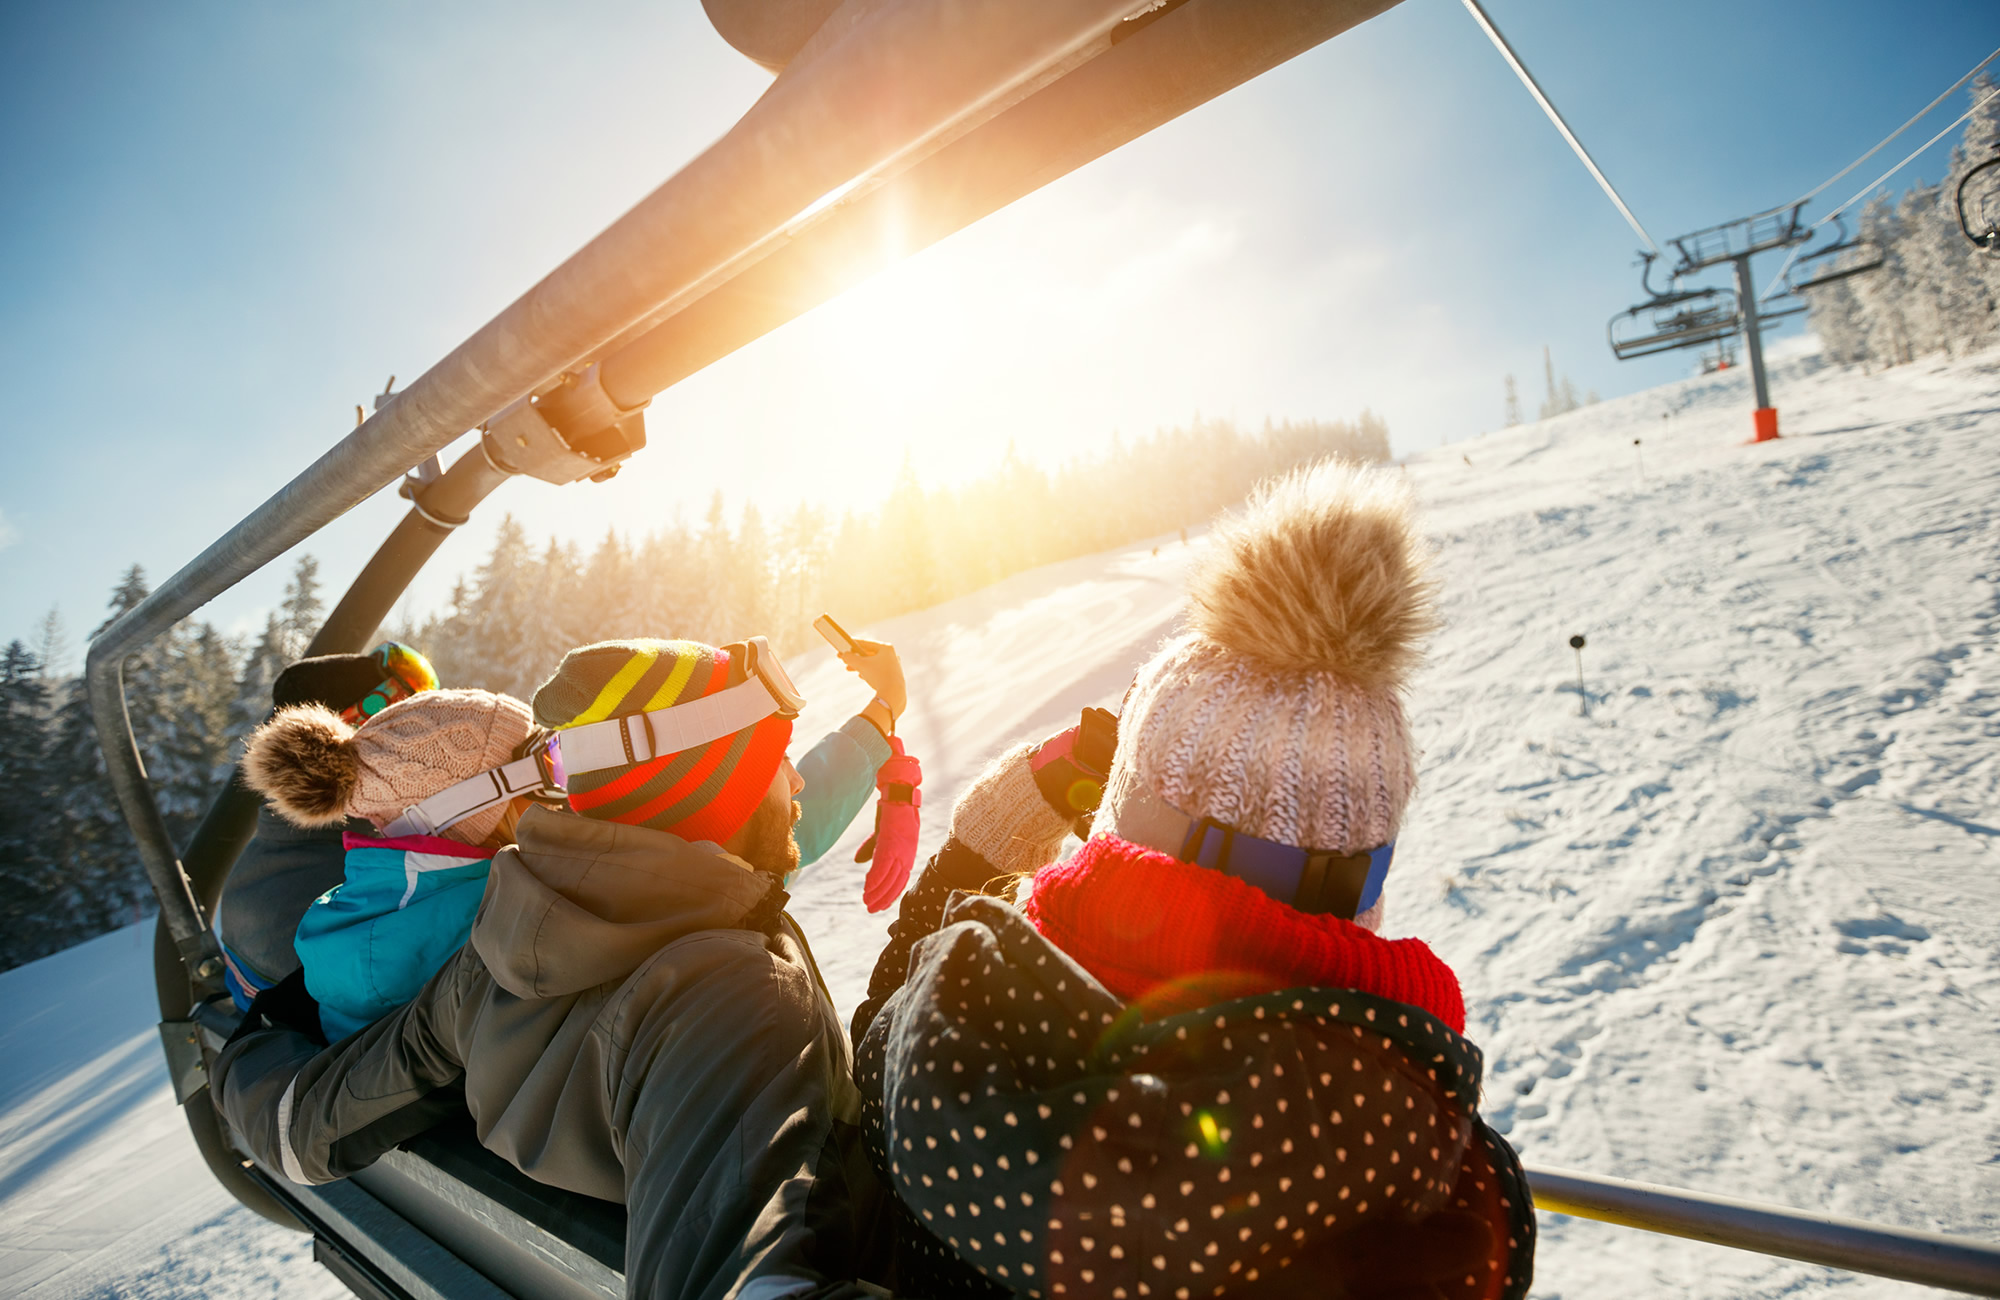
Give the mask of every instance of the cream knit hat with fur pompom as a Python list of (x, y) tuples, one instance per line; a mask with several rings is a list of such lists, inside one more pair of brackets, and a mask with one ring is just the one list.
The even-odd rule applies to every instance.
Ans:
[[(284, 819), (305, 827), (332, 825), (352, 814), (383, 828), (407, 808), (459, 782), (512, 760), (534, 724), (528, 705), (512, 697), (479, 690), (445, 689), (427, 691), (387, 706), (355, 728), (321, 705), (285, 707), (250, 736), (242, 764), (245, 779)], [(497, 829), (507, 809), (504, 805), (475, 814), (441, 832), (447, 837), (478, 845)]]
[[(1188, 626), (1139, 670), (1123, 709), (1117, 751), (1097, 824), (1117, 825), (1119, 808), (1143, 790), (1192, 818), (1207, 817), (1241, 832), (1301, 848), (1347, 854), (1369, 851), (1394, 839), (1416, 782), (1416, 758), (1400, 698), (1424, 638), (1436, 623), (1434, 593), (1408, 490), (1390, 473), (1329, 460), (1261, 486), (1242, 510), (1216, 527), (1191, 579)], [(1380, 922), (1380, 904), (1357, 920), (1373, 929)]]

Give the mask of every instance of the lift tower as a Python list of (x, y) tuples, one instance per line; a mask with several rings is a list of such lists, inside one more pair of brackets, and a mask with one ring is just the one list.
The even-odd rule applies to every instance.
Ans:
[(1746, 344), (1755, 396), (1754, 442), (1778, 438), (1777, 412), (1771, 404), (1761, 342), (1759, 311), (1750, 269), (1751, 257), (1760, 252), (1797, 245), (1809, 239), (1812, 231), (1799, 220), (1803, 202), (1710, 227), (1668, 240), (1681, 257), (1671, 272), (1675, 281), (1726, 262), (1733, 265), (1736, 285), (1738, 328)]

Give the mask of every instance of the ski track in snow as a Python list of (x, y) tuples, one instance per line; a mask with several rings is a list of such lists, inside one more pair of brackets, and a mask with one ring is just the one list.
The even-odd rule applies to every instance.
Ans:
[[(2000, 352), (1863, 376), (1800, 357), (1773, 373), (1786, 438), (1749, 447), (1747, 379), (1739, 372), (1691, 380), (1414, 456), (1407, 466), (1438, 544), (1446, 627), (1411, 695), (1423, 773), (1389, 885), (1389, 933), (1425, 937), (1462, 975), (1475, 1038), (1487, 1052), (1486, 1113), (1533, 1164), (1576, 1168), (1992, 1240), (2000, 1231), (2000, 661)], [(240, 1209), (209, 1179), (172, 1104), (153, 1022), (149, 926), (116, 932), (0, 978), (0, 1293), (41, 1297), (343, 1295), (301, 1240)], [(1000, 746), (1060, 728), (1085, 704), (1115, 705), (1133, 668), (1175, 626), (1187, 549), (1174, 539), (1052, 566), (867, 631), (900, 645), (913, 687), (904, 736), (926, 767), (924, 853), (941, 843), (953, 795)], [(1537, 1297), (1901, 1296), (1913, 1287), (1578, 1220), (1544, 1216)], [(859, 1001), (888, 921), (860, 910), (859, 823), (796, 888), (794, 904), (844, 1015)], [(812, 738), (863, 702), (867, 691), (823, 651), (797, 665), (812, 707), (797, 734)], [(1581, 697), (1568, 636), (1587, 634)]]

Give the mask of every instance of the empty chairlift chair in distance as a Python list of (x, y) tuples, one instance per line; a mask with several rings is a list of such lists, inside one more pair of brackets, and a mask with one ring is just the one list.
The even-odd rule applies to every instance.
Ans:
[(2000, 153), (1967, 171), (1958, 185), (1955, 200), (1960, 226), (1967, 239), (1989, 255), (2000, 255)]
[(1835, 239), (1819, 248), (1801, 255), (1795, 260), (1786, 275), (1786, 285), (1789, 292), (1795, 295), (1880, 268), (1886, 260), (1886, 253), (1880, 244), (1872, 240), (1848, 234), (1844, 218), (1835, 217), (1834, 221), (1838, 234)]

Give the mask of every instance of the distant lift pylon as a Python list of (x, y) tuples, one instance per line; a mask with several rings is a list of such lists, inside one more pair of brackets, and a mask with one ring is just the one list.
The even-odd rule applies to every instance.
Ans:
[(1750, 271), (1751, 258), (1757, 253), (1804, 243), (1812, 232), (1799, 219), (1803, 202), (1702, 229), (1667, 241), (1680, 256), (1670, 275), (1673, 286), (1701, 271), (1727, 263), (1734, 267), (1735, 291), (1717, 288), (1653, 290), (1649, 280), (1655, 255), (1645, 252), (1642, 284), (1650, 299), (1612, 318), (1606, 330), (1615, 357), (1624, 360), (1707, 343), (1740, 332), (1750, 364), (1755, 400), (1755, 442), (1778, 438), (1776, 410), (1771, 404), (1761, 341), (1761, 324), (1772, 317), (1761, 316)]

